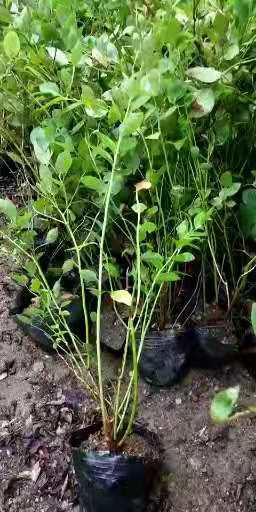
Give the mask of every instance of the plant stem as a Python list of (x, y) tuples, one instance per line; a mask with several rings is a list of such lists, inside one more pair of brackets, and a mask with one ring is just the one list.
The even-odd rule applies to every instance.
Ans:
[(137, 356), (136, 337), (133, 323), (134, 322), (130, 321), (131, 331), (131, 340), (133, 360), (133, 386), (134, 390), (132, 408), (127, 428), (121, 440), (118, 444), (118, 446), (122, 446), (122, 445), (125, 441), (127, 437), (131, 432), (132, 427), (137, 413), (138, 401), (138, 365)]
[[(105, 405), (102, 372), (101, 349), (101, 315), (102, 293), (103, 262), (105, 237), (106, 233), (109, 209), (114, 178), (120, 147), (122, 140), (122, 130), (119, 131), (119, 137), (116, 146), (110, 177), (108, 188), (105, 201), (104, 216), (101, 235), (100, 244), (99, 260), (98, 285), (97, 317), (96, 320), (96, 341), (97, 359), (98, 381), (100, 401), (103, 424), (103, 429), (106, 436), (108, 436), (108, 417)], [(125, 123), (130, 107), (130, 104), (129, 102), (124, 119)]]

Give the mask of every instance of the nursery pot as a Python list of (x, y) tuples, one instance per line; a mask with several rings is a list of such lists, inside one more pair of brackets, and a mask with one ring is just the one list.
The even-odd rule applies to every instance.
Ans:
[(51, 354), (56, 352), (53, 345), (49, 332), (47, 332), (47, 327), (40, 318), (36, 317), (31, 319), (31, 323), (27, 323), (23, 321), (22, 316), (18, 315), (14, 315), (14, 319), (18, 325), (22, 328), (23, 332), (28, 336), (34, 341), (36, 345), (44, 351)]
[(189, 359), (191, 350), (190, 345), (184, 341), (185, 331), (181, 329), (173, 330), (169, 330), (152, 332), (145, 338), (142, 352), (140, 360), (140, 373), (146, 382), (153, 385), (162, 387), (171, 386), (182, 378), (186, 373), (189, 367)]
[[(145, 462), (142, 458), (138, 457), (115, 453), (105, 452), (87, 451), (81, 448), (81, 444), (87, 441), (91, 435), (95, 434), (100, 431), (102, 427), (102, 423), (98, 422), (73, 433), (71, 437), (71, 443), (73, 450), (73, 460), (74, 468), (79, 487), (80, 512), (145, 512), (147, 501), (153, 480), (159, 468), (159, 461)], [(149, 434), (148, 442), (154, 443), (154, 449), (156, 445), (156, 441), (150, 432), (142, 430)], [(136, 434), (141, 430), (135, 427)]]
[(226, 325), (222, 323), (197, 326), (189, 333), (194, 342), (194, 346), (191, 358), (191, 364), (194, 368), (213, 369), (218, 368), (237, 359), (237, 347), (235, 344), (223, 343), (227, 333)]

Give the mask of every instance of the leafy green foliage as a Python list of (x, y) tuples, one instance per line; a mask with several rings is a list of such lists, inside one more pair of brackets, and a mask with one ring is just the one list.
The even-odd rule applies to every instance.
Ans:
[[(98, 294), (97, 287), (102, 280), (102, 294), (111, 293), (114, 302), (129, 306), (139, 328), (144, 313), (150, 325), (156, 322), (162, 295), (185, 274), (192, 261), (210, 266), (215, 287), (224, 280), (232, 291), (241, 274), (241, 266), (234, 264), (232, 250), (243, 243), (242, 238), (256, 240), (255, 198), (255, 38), (256, 34), (255, 7), (251, 0), (214, 1), (199, 2), (195, 13), (191, 1), (168, 2), (164, 0), (141, 2), (110, 0), (99, 2), (95, 0), (67, 2), (63, 0), (34, 0), (19, 5), (15, 15), (8, 6), (0, 10), (0, 35), (2, 48), (0, 65), (1, 87), (1, 148), (25, 169), (33, 189), (29, 203), (19, 211), (8, 199), (1, 199), (0, 209), (11, 221), (8, 229), (16, 244), (15, 250), (23, 250), (37, 261), (45, 247), (36, 247), (36, 234), (42, 228), (48, 244), (64, 247), (66, 252), (52, 289), (48, 290), (37, 267), (23, 257), (24, 272), (34, 279), (32, 286), (41, 303), (40, 314), (49, 314), (48, 308), (54, 304), (55, 313), (61, 303), (63, 275), (75, 269), (80, 275), (80, 292)], [(102, 249), (102, 277), (97, 270)], [(107, 236), (100, 242), (104, 223)], [(57, 326), (53, 340), (60, 339)], [(151, 315), (153, 302), (157, 312)], [(62, 318), (61, 329), (66, 329)]]
[(211, 407), (211, 416), (214, 422), (219, 423), (225, 423), (231, 418), (233, 414), (238, 401), (240, 390), (239, 386), (235, 386), (237, 387), (229, 388), (216, 394), (212, 402)]

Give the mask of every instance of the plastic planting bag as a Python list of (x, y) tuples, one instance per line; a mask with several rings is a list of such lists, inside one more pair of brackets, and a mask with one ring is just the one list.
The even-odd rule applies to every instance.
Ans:
[(75, 433), (72, 437), (71, 442), (73, 446), (73, 460), (75, 472), (79, 484), (80, 504), (80, 512), (145, 512), (147, 500), (152, 483), (153, 477), (156, 473), (159, 464), (155, 463), (146, 463), (140, 458), (118, 454), (90, 452), (86, 453), (85, 450), (78, 448), (82, 441), (86, 441), (90, 435), (97, 432), (102, 425), (96, 424)]

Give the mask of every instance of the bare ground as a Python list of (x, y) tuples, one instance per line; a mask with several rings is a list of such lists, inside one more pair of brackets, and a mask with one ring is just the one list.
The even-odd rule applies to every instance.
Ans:
[[(9, 316), (8, 308), (15, 291), (8, 275), (9, 269), (3, 261), (0, 265), (0, 511), (21, 512), (78, 512), (76, 484), (72, 468), (69, 438), (70, 431), (89, 422), (94, 405), (76, 381), (63, 361), (43, 353), (26, 337), (19, 331)], [(141, 382), (140, 418), (154, 431), (160, 435), (164, 448), (164, 468), (161, 487), (153, 496), (149, 509), (160, 512), (256, 512), (256, 418), (248, 418), (228, 427), (213, 427), (209, 418), (209, 405), (215, 391), (233, 385), (240, 384), (244, 400), (256, 401), (256, 384), (239, 366), (216, 372), (191, 372), (184, 382), (168, 390), (154, 390)]]

